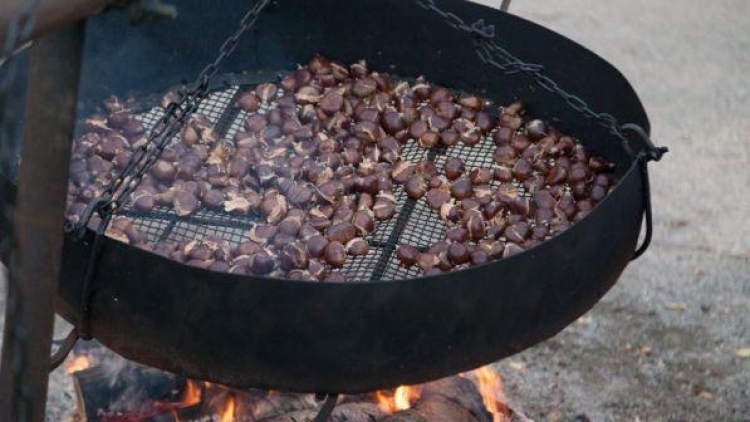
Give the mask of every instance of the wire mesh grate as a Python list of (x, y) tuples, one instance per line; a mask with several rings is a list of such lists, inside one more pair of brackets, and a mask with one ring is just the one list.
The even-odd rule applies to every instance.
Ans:
[[(395, 257), (395, 249), (402, 244), (410, 244), (423, 251), (444, 237), (447, 226), (427, 204), (424, 199), (414, 200), (408, 198), (401, 186), (395, 186), (393, 193), (397, 200), (396, 214), (391, 219), (376, 223), (374, 232), (366, 238), (371, 248), (365, 256), (349, 258), (341, 271), (349, 281), (360, 281), (395, 280), (421, 276), (421, 271), (416, 267), (406, 268), (400, 265)], [(167, 241), (182, 243), (209, 237), (219, 237), (234, 246), (247, 239), (247, 233), (253, 225), (265, 223), (258, 215), (233, 215), (225, 212), (201, 209), (189, 216), (179, 216), (170, 208), (160, 207), (148, 212), (142, 212), (126, 207), (119, 213), (132, 219), (136, 227), (144, 233), (150, 242)], [(216, 126), (216, 133), (222, 139), (232, 139), (238, 131), (244, 130), (244, 122), (252, 114), (235, 108), (233, 104), (243, 91), (253, 89), (254, 85), (234, 85), (212, 92), (201, 105), (198, 112), (209, 118)], [(423, 160), (434, 161), (441, 174), (447, 157), (454, 156), (463, 158), (468, 170), (477, 167), (493, 167), (494, 144), (490, 136), (485, 136), (480, 143), (472, 147), (460, 144), (447, 151), (443, 148), (426, 149), (421, 147), (413, 140), (407, 141), (402, 150), (402, 159), (414, 165)], [(152, 127), (159, 119), (163, 111), (160, 107), (155, 107), (137, 116), (146, 127)], [(276, 106), (263, 105), (257, 113), (264, 114)], [(179, 133), (173, 141), (179, 141)], [(280, 89), (278, 96), (283, 95)]]

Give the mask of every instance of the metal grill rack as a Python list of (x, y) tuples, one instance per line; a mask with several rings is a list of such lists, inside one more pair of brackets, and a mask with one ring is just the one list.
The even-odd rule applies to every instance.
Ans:
[[(427, 204), (425, 200), (413, 200), (407, 197), (401, 186), (394, 186), (394, 194), (398, 201), (396, 213), (390, 220), (377, 222), (373, 233), (366, 238), (370, 246), (369, 254), (359, 257), (350, 257), (341, 271), (349, 281), (362, 281), (397, 280), (422, 276), (419, 267), (404, 268), (395, 257), (395, 249), (402, 244), (409, 244), (423, 251), (436, 242), (444, 239), (447, 226)], [(222, 238), (233, 246), (247, 239), (246, 234), (253, 225), (266, 223), (258, 214), (238, 215), (202, 208), (192, 215), (181, 217), (168, 207), (159, 207), (149, 212), (140, 212), (126, 206), (119, 214), (130, 218), (151, 242), (162, 241), (184, 242), (214, 236)], [(240, 94), (262, 82), (254, 79), (251, 83), (233, 84), (213, 91), (197, 110), (215, 123), (217, 135), (223, 139), (233, 139), (236, 132), (242, 129), (244, 122), (250, 114), (232, 106)], [(402, 159), (414, 164), (426, 159), (434, 162), (441, 173), (444, 164), (448, 157), (454, 156), (462, 158), (466, 164), (467, 170), (478, 167), (492, 167), (495, 146), (490, 136), (486, 136), (476, 145), (471, 147), (461, 143), (447, 150), (443, 148), (424, 149), (413, 140), (409, 140), (402, 149)], [(164, 111), (159, 107), (152, 107), (137, 116), (147, 128), (152, 127)], [(272, 109), (265, 105), (257, 112), (263, 114)], [(521, 193), (526, 195), (521, 184), (516, 184)], [(498, 182), (492, 180), (491, 185), (497, 186)], [(178, 134), (173, 142), (179, 142)], [(284, 95), (280, 89), (279, 96)]]

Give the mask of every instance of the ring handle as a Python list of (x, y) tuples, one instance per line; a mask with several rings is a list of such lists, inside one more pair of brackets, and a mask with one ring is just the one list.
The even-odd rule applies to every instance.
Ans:
[(652, 161), (660, 161), (664, 154), (670, 150), (666, 147), (656, 147), (645, 130), (640, 125), (629, 123), (621, 126), (621, 132), (634, 132), (645, 143), (646, 148), (638, 153), (636, 160), (640, 165), (643, 186), (642, 189), (644, 208), (644, 215), (646, 230), (642, 243), (636, 249), (631, 260), (635, 260), (644, 254), (648, 248), (651, 242), (653, 233), (653, 223), (649, 176), (648, 171), (648, 163)]

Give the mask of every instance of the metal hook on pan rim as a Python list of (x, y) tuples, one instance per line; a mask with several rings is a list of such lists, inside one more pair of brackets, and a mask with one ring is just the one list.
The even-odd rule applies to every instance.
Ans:
[(337, 394), (327, 394), (323, 396), (325, 401), (324, 402), (316, 417), (314, 418), (312, 422), (324, 422), (328, 421), (337, 403), (339, 395)]
[(77, 328), (73, 328), (67, 335), (58, 349), (50, 358), (50, 372), (51, 372), (58, 368), (65, 360), (79, 339), (78, 331)]
[(620, 129), (624, 132), (631, 131), (638, 135), (644, 142), (647, 148), (642, 154), (646, 153), (645, 159), (648, 161), (660, 161), (664, 154), (669, 151), (669, 147), (656, 147), (647, 132), (639, 125), (632, 123), (622, 124)]

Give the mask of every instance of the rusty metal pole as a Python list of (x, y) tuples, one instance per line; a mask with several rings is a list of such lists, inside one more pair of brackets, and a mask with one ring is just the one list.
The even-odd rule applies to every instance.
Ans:
[(78, 23), (37, 41), (31, 49), (25, 117), (25, 134), (14, 218), (13, 242), (9, 264), (8, 298), (0, 375), (0, 421), (44, 421), (54, 317), (54, 305), (60, 271), (70, 149), (74, 126), (82, 52), (84, 24)]

